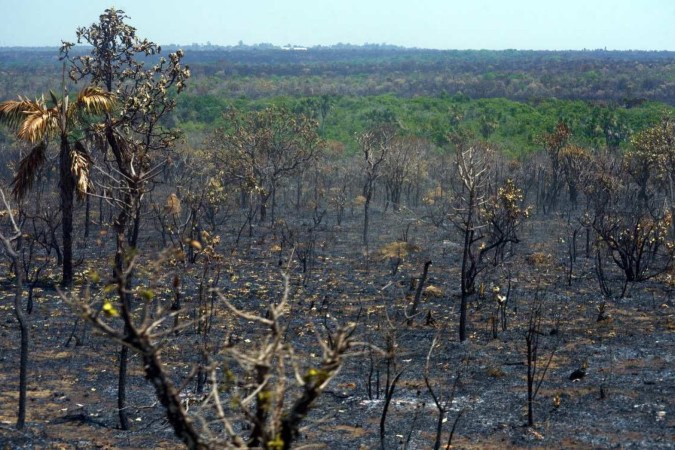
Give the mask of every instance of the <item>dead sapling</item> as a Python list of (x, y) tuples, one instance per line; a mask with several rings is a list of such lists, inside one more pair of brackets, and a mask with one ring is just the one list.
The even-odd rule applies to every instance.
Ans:
[[(440, 449), (443, 429), (443, 425), (447, 419), (446, 415), (453, 403), (460, 381), (460, 370), (457, 371), (450, 392), (444, 394), (442, 389), (436, 388), (432, 385), (430, 373), (430, 363), (433, 351), (437, 343), (438, 336), (435, 336), (431, 343), (429, 351), (426, 358), (426, 362), (424, 372), (424, 380), (427, 390), (431, 396), (437, 409), (438, 415), (436, 426), (436, 431), (433, 449), (436, 450)], [(447, 443), (445, 448), (451, 448), (452, 442), (456, 428), (460, 419), (464, 412), (463, 408), (458, 413), (454, 420), (452, 428), (449, 434)]]
[(30, 325), (28, 317), (24, 312), (23, 299), (23, 293), (22, 270), (20, 263), (20, 256), (15, 243), (21, 238), (22, 233), (15, 220), (13, 212), (8, 202), (5, 197), (4, 193), (0, 188), (0, 196), (3, 202), (4, 211), (9, 219), (11, 228), (11, 235), (7, 235), (0, 230), (0, 242), (5, 253), (11, 261), (15, 277), (14, 290), (14, 300), (13, 307), (15, 316), (19, 324), (20, 334), (19, 386), (19, 405), (17, 417), (16, 428), (21, 431), (25, 426), (26, 412), (27, 377), (28, 365), (28, 347), (30, 336)]
[(550, 336), (550, 334), (542, 332), (542, 302), (537, 292), (534, 300), (531, 305), (527, 331), (525, 337), (527, 353), (527, 398), (528, 426), (533, 427), (535, 422), (534, 419), (534, 403), (540, 388), (545, 378), (548, 369), (559, 344), (558, 340), (551, 351), (548, 359), (543, 366), (539, 366), (539, 356), (540, 342), (539, 340), (541, 336)]
[[(382, 412), (380, 420), (380, 443), (383, 450), (387, 448), (385, 444), (386, 440), (386, 430), (385, 425), (389, 407), (395, 391), (396, 386), (405, 369), (397, 370), (396, 356), (398, 347), (397, 340), (397, 335), (398, 327), (390, 318), (385, 308), (385, 317), (383, 322), (379, 328), (385, 332), (385, 348), (384, 357), (380, 364), (384, 363), (385, 373), (384, 400)], [(379, 399), (380, 383), (379, 367), (377, 373), (377, 384), (376, 388)]]
[(216, 316), (216, 294), (214, 289), (220, 282), (222, 267), (222, 258), (214, 249), (215, 245), (219, 243), (219, 238), (212, 238), (206, 234), (205, 239), (208, 245), (204, 248), (204, 256), (201, 260), (202, 269), (198, 289), (196, 306), (193, 315), (196, 319), (195, 324), (195, 334), (199, 337), (200, 359), (196, 373), (196, 393), (202, 396), (208, 375), (207, 367), (210, 359), (209, 355), (212, 350), (211, 333)]
[(595, 265), (595, 270), (596, 278), (598, 282), (599, 286), (601, 292), (605, 298), (609, 299), (613, 297), (613, 291), (609, 283), (608, 277), (607, 277), (603, 263), (603, 259), (604, 257), (600, 248), (598, 248), (596, 252)]
[(583, 227), (581, 223), (573, 221), (569, 216), (568, 219), (568, 228), (571, 233), (571, 237), (568, 242), (568, 249), (569, 265), (567, 277), (568, 286), (571, 286), (573, 277), (574, 267), (577, 257), (577, 238), (579, 233)]
[[(411, 444), (413, 434), (416, 428), (417, 421), (420, 413), (425, 407), (425, 403), (418, 400), (412, 419), (410, 422), (410, 427), (408, 432), (406, 438), (403, 448), (403, 450), (408, 450), (410, 447), (410, 442)], [(417, 391), (417, 395), (419, 398), (420, 391)]]
[[(397, 342), (398, 338), (397, 333), (399, 330), (398, 324), (394, 323), (390, 318), (386, 307), (384, 310), (385, 318), (380, 317), (376, 326), (377, 330), (381, 331), (384, 336), (384, 351), (372, 344), (372, 337), (368, 336), (368, 345), (377, 351), (368, 350), (369, 356), (369, 366), (366, 383), (366, 387), (369, 400), (380, 399), (381, 390), (381, 373), (384, 369), (384, 392), (385, 398), (389, 391), (392, 378), (397, 371), (396, 353), (398, 346)], [(383, 290), (390, 286), (390, 282)]]
[[(25, 222), (30, 221), (33, 230), (30, 234), (22, 236), (20, 248), (22, 266), (24, 273), (24, 280), (28, 286), (28, 294), (26, 312), (32, 314), (34, 303), (34, 291), (40, 281), (40, 274), (51, 262), (51, 255), (53, 244), (49, 243), (47, 230), (43, 227), (39, 226), (37, 217), (24, 217)], [(40, 251), (38, 247), (42, 247), (43, 257), (38, 257)]]
[(384, 450), (387, 448), (385, 444), (386, 433), (385, 424), (388, 411), (397, 383), (402, 375), (405, 369), (398, 372), (391, 382), (386, 388), (383, 408), (380, 420), (380, 439), (381, 449)]
[(508, 288), (505, 294), (501, 293), (501, 288), (497, 285), (493, 286), (492, 293), (493, 303), (491, 316), (489, 322), (491, 324), (492, 332), (492, 339), (498, 339), (498, 331), (500, 327), (502, 331), (506, 331), (506, 311), (510, 289), (510, 278), (509, 280)]
[[(410, 313), (406, 313), (407, 323), (408, 327), (413, 325), (414, 317), (418, 314), (418, 310), (424, 288), (425, 283), (428, 275), (429, 267), (432, 265), (432, 261), (428, 260), (430, 261), (425, 262), (422, 275), (416, 280), (416, 289), (415, 295), (410, 311)], [(415, 284), (415, 283), (411, 283), (411, 287)]]

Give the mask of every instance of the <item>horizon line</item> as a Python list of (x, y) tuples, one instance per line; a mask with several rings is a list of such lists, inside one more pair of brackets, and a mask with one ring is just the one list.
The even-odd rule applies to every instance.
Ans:
[[(201, 43), (181, 44), (171, 43), (158, 45), (165, 48), (183, 48), (201, 51), (206, 50), (310, 50), (337, 49), (371, 49), (394, 50), (407, 50), (448, 52), (457, 51), (472, 51), (479, 52), (483, 51), (502, 52), (616, 52), (637, 52), (662, 53), (675, 52), (675, 49), (626, 49), (588, 48), (548, 49), (520, 48), (444, 48), (422, 47), (410, 47), (393, 44), (381, 43), (368, 43), (358, 44), (344, 43), (311, 45), (291, 44), (280, 45), (265, 42), (253, 44), (239, 44), (233, 45), (211, 44), (213, 43)], [(0, 50), (15, 49), (24, 49), (28, 50), (41, 49), (60, 49), (58, 45), (0, 45)], [(74, 48), (86, 48), (91, 46), (78, 44)]]

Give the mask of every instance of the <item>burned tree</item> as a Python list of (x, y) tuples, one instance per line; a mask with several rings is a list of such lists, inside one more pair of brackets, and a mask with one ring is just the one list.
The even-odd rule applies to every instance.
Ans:
[(548, 156), (548, 167), (542, 168), (539, 174), (539, 195), (542, 206), (545, 213), (549, 213), (557, 204), (560, 193), (564, 186), (564, 176), (560, 158), (562, 149), (566, 146), (571, 136), (571, 131), (567, 125), (563, 122), (559, 122), (553, 132), (543, 135), (540, 139)]
[(391, 151), (391, 144), (398, 130), (394, 124), (380, 124), (362, 133), (358, 138), (363, 156), (364, 183), (362, 192), (364, 212), (363, 241), (364, 246), (368, 247), (368, 238), (370, 214), (370, 207), (375, 190), (375, 182), (382, 176), (382, 172), (387, 158)]
[(297, 116), (287, 109), (282, 107), (271, 106), (261, 111), (244, 112), (235, 110), (228, 111), (225, 115), (227, 126), (213, 134), (211, 142), (217, 150), (217, 158), (223, 165), (224, 174), (227, 180), (237, 185), (245, 192), (257, 195), (261, 223), (267, 219), (268, 201), (272, 201), (271, 222), (274, 222), (277, 189), (282, 180), (298, 173), (305, 168), (321, 149), (322, 141), (319, 136), (317, 122), (303, 115)]
[[(113, 225), (116, 238), (116, 248), (114, 269), (117, 279), (127, 272), (125, 292), (130, 290), (133, 274), (128, 265), (128, 253), (137, 249), (141, 222), (141, 204), (152, 179), (158, 175), (167, 160), (167, 153), (178, 137), (178, 132), (164, 127), (165, 120), (176, 104), (175, 95), (181, 92), (189, 75), (189, 69), (180, 63), (184, 55), (182, 49), (170, 54), (168, 59), (161, 57), (152, 64), (147, 57), (161, 54), (161, 48), (156, 43), (137, 37), (135, 28), (125, 23), (126, 16), (122, 10), (108, 9), (100, 16), (100, 22), (77, 30), (77, 42), (91, 45), (90, 55), (76, 56), (71, 54), (73, 43), (64, 43), (61, 50), (63, 57), (71, 62), (70, 75), (74, 81), (86, 79), (110, 93), (115, 93), (119, 107), (115, 112), (107, 115), (105, 122), (98, 130), (97, 141), (104, 158), (98, 169), (104, 174), (104, 191), (113, 194), (109, 199), (116, 205), (118, 212)], [(124, 345), (121, 350), (118, 397), (120, 420), (123, 429), (128, 429), (129, 425), (125, 410), (126, 362), (128, 347)], [(129, 310), (130, 295), (122, 295), (120, 299)], [(131, 331), (125, 323), (127, 333)]]
[(8, 216), (10, 224), (10, 235), (0, 231), (0, 241), (2, 249), (12, 263), (13, 270), (15, 279), (14, 284), (14, 297), (13, 308), (15, 316), (19, 324), (20, 334), (19, 386), (19, 393), (18, 410), (16, 428), (21, 430), (25, 427), (27, 394), (28, 351), (28, 347), (30, 336), (30, 323), (28, 318), (24, 312), (23, 301), (23, 281), (20, 260), (20, 256), (17, 250), (17, 241), (19, 241), (22, 235), (21, 231), (16, 221), (12, 210), (5, 197), (4, 193), (0, 188), (0, 196), (2, 199), (2, 203), (3, 212)]
[(577, 204), (579, 195), (583, 190), (584, 185), (585, 185), (592, 170), (593, 159), (585, 148), (575, 145), (567, 145), (559, 151), (557, 156), (561, 174), (565, 184), (567, 185), (569, 202), (574, 208)]
[(479, 261), (492, 253), (492, 265), (498, 266), (507, 256), (506, 247), (520, 242), (519, 233), (524, 221), (529, 217), (531, 208), (524, 205), (524, 191), (518, 187), (512, 179), (508, 179), (498, 188), (496, 193), (487, 201), (482, 211), (486, 226), (484, 230), (485, 240), (480, 246)]
[(610, 290), (607, 286), (604, 272), (602, 268), (603, 259), (609, 259), (620, 269), (623, 276), (623, 285), (621, 296), (625, 294), (628, 283), (645, 281), (666, 271), (671, 267), (675, 253), (675, 246), (669, 237), (672, 220), (670, 208), (664, 207), (662, 201), (649, 200), (650, 195), (645, 199), (643, 186), (631, 181), (631, 177), (626, 176), (627, 165), (612, 165), (613, 173), (604, 171), (596, 175), (589, 192), (593, 194), (593, 217), (591, 225), (598, 237), (597, 262), (599, 279), (604, 292), (609, 295)]
[(89, 174), (91, 158), (81, 139), (76, 139), (75, 135), (87, 130), (87, 116), (104, 114), (112, 109), (114, 95), (94, 86), (90, 86), (81, 90), (74, 101), (70, 100), (65, 89), (61, 99), (50, 91), (49, 101), (45, 101), (44, 96), (33, 101), (23, 98), (0, 103), (0, 121), (16, 129), (18, 139), (36, 146), (20, 161), (13, 183), (13, 194), (19, 199), (23, 198), (32, 187), (34, 179), (40, 168), (49, 161), (47, 154), (49, 139), (57, 139), (60, 145), (58, 158), (60, 206), (62, 214), (62, 238), (63, 242), (62, 279), (62, 286), (70, 286), (73, 281), (73, 265), (72, 242), (74, 197), (76, 193), (81, 200), (87, 192), (90, 184)]
[(457, 199), (456, 216), (453, 220), (463, 239), (462, 252), (462, 262), (460, 275), (461, 295), (459, 333), (460, 342), (466, 340), (467, 314), (468, 297), (475, 292), (475, 281), (480, 269), (479, 265), (480, 251), (477, 243), (482, 239), (481, 230), (482, 226), (479, 209), (483, 206), (486, 200), (486, 190), (489, 174), (489, 167), (488, 162), (490, 149), (483, 146), (471, 146), (466, 149), (458, 149), (456, 159), (457, 173), (462, 187), (457, 193)]
[(390, 150), (384, 162), (383, 172), (382, 176), (387, 192), (387, 200), (391, 203), (393, 211), (399, 211), (401, 206), (402, 196), (407, 185), (411, 183), (413, 178), (422, 162), (424, 158), (424, 154), (430, 144), (422, 138), (406, 136), (393, 139), (391, 143)]
[[(631, 150), (627, 153), (626, 162), (627, 171), (640, 187), (640, 199), (645, 202), (649, 196), (648, 191), (651, 184), (667, 195), (671, 216), (675, 213), (675, 122), (670, 118), (664, 118), (660, 123), (637, 134), (631, 139)], [(672, 233), (675, 237), (675, 225), (673, 225)]]

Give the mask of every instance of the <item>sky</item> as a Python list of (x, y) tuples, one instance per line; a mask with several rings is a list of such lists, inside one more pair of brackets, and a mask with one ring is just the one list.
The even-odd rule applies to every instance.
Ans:
[(226, 45), (268, 43), (279, 45), (313, 46), (317, 45), (383, 43), (411, 47), (441, 49), (492, 49), (576, 50), (605, 48), (609, 50), (675, 50), (675, 0), (334, 0), (59, 0), (0, 0), (0, 46), (60, 46), (61, 40), (74, 41), (76, 28), (97, 22), (100, 14), (111, 6), (124, 11), (129, 16), (128, 23), (138, 29), (138, 35), (160, 44), (203, 44)]

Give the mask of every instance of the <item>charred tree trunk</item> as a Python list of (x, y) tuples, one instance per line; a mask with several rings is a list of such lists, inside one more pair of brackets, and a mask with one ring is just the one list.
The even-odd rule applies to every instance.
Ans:
[(363, 241), (363, 245), (367, 247), (368, 245), (369, 220), (369, 214), (370, 200), (369, 202), (368, 198), (364, 204), (364, 221), (362, 241)]
[(259, 197), (260, 203), (259, 211), (260, 223), (264, 223), (267, 217), (267, 202), (270, 196), (270, 194), (261, 193)]
[(70, 153), (70, 146), (66, 136), (62, 136), (61, 140), (60, 161), (60, 178), (59, 187), (62, 215), (62, 232), (63, 246), (62, 277), (62, 286), (67, 287), (71, 286), (73, 281), (73, 268), (72, 241), (73, 219), (73, 201), (75, 185), (71, 169), (72, 163)]
[[(16, 318), (19, 323), (20, 333), (20, 351), (19, 374), (19, 408), (17, 417), (16, 428), (21, 430), (25, 427), (26, 409), (27, 377), (29, 335), (30, 331), (28, 320), (23, 310), (22, 301), (23, 284), (18, 255), (13, 248), (5, 248), (13, 261), (13, 265), (15, 278), (14, 311)], [(4, 243), (6, 247), (10, 245), (8, 241)]]
[(85, 203), (85, 209), (84, 232), (84, 238), (86, 239), (88, 238), (90, 233), (91, 213), (91, 198), (89, 194), (89, 192), (88, 191), (86, 196)]
[[(124, 262), (125, 242), (125, 231), (128, 217), (125, 209), (119, 215), (114, 225), (116, 233), (116, 248), (114, 274), (115, 279), (124, 280), (124, 284), (119, 280), (120, 286), (118, 292), (120, 301), (123, 309), (130, 310), (130, 301), (127, 286), (129, 282), (124, 275), (125, 266)], [(120, 429), (127, 430), (130, 428), (128, 416), (126, 410), (126, 386), (127, 374), (128, 348), (126, 345), (122, 345), (119, 355), (118, 382), (118, 414), (120, 422)], [(129, 325), (125, 322), (124, 332), (126, 336), (131, 331)]]
[(413, 323), (414, 317), (417, 313), (417, 311), (420, 301), (423, 290), (424, 284), (428, 275), (428, 271), (433, 261), (427, 261), (424, 265), (422, 276), (420, 278), (417, 287), (416, 292), (410, 314), (407, 323), (410, 327)]
[[(471, 267), (472, 263), (470, 260), (470, 248), (472, 244), (474, 231), (473, 228), (473, 199), (471, 197), (466, 224), (464, 231), (464, 243), (461, 273), (461, 295), (460, 312), (459, 337), (461, 342), (466, 341), (467, 311), (467, 305), (473, 282), (470, 278)], [(469, 195), (473, 197), (473, 192)]]

